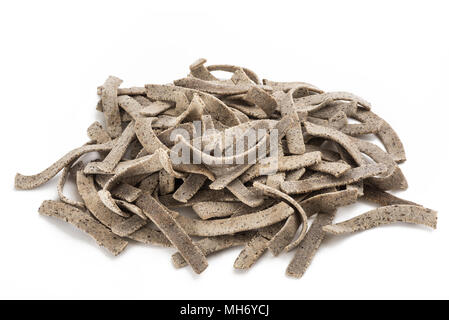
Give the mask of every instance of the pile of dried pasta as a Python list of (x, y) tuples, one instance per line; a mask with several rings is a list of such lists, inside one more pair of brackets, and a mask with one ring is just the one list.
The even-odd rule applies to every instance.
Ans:
[[(248, 269), (267, 251), (276, 256), (287, 251), (296, 252), (286, 271), (288, 275), (299, 278), (303, 275), (324, 238), (329, 234), (338, 235), (351, 233), (395, 222), (420, 224), (435, 228), (437, 221), (436, 212), (415, 203), (395, 197), (385, 191), (407, 189), (407, 182), (398, 164), (406, 160), (403, 146), (398, 136), (388, 123), (371, 111), (370, 103), (353, 94), (345, 92), (326, 92), (305, 82), (277, 82), (264, 79), (262, 83), (256, 74), (249, 69), (231, 65), (205, 65), (206, 60), (200, 59), (191, 65), (189, 75), (168, 85), (149, 84), (142, 87), (120, 88), (122, 80), (111, 76), (98, 90), (100, 100), (96, 109), (104, 114), (104, 124), (95, 121), (87, 130), (89, 141), (84, 145), (71, 151), (40, 174), (28, 176), (17, 174), (15, 182), (16, 189), (32, 189), (44, 184), (60, 172), (58, 187), (59, 201), (45, 200), (38, 211), (42, 214), (65, 220), (88, 234), (115, 256), (123, 251), (130, 240), (174, 248), (173, 263), (178, 268), (188, 265), (198, 274), (208, 267), (206, 256), (236, 245), (243, 248), (233, 264), (238, 269)], [(336, 209), (354, 203), (359, 199), (378, 204), (378, 208), (344, 222), (333, 224)], [(73, 200), (63, 194), (63, 187), (71, 174), (75, 179), (80, 200)], [(251, 130), (266, 132), (251, 141), (244, 136)], [(173, 156), (189, 150), (187, 161), (173, 161)], [(96, 160), (84, 164), (82, 156), (94, 152), (98, 155)], [(215, 71), (229, 72), (231, 78), (223, 80), (213, 75)], [(376, 136), (386, 149), (366, 140), (367, 136)], [(240, 153), (232, 152), (240, 141), (244, 148)], [(191, 208), (196, 215), (189, 214), (180, 208)], [(268, 170), (271, 163), (275, 163), (275, 170)], [(314, 222), (309, 226), (308, 221), (312, 216)]]

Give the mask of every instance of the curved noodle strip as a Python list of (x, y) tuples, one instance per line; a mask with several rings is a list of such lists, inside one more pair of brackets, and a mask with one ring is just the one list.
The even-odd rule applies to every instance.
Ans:
[(120, 180), (126, 177), (141, 175), (146, 174), (150, 174), (158, 171), (163, 168), (160, 159), (159, 151), (155, 153), (135, 160), (129, 161), (131, 162), (128, 166), (121, 170), (117, 173), (105, 184), (104, 189), (106, 190), (110, 190), (117, 185)]
[(210, 167), (215, 166), (219, 167), (225, 164), (232, 164), (247, 163), (247, 159), (257, 159), (258, 152), (260, 149), (264, 150), (267, 144), (267, 136), (262, 137), (257, 144), (241, 153), (233, 156), (224, 156), (220, 157), (212, 156), (200, 150), (188, 142), (186, 140), (181, 134), (176, 137), (176, 143), (179, 144), (182, 148), (186, 148), (190, 149), (191, 154), (195, 155), (199, 159)]
[(313, 136), (328, 139), (334, 141), (345, 148), (345, 149), (351, 156), (358, 165), (362, 165), (364, 163), (360, 151), (356, 148), (352, 142), (350, 137), (344, 134), (337, 130), (333, 129), (329, 127), (324, 127), (313, 124), (309, 122), (305, 122), (304, 126), (307, 133)]
[(240, 67), (232, 65), (210, 65), (206, 67), (208, 71), (220, 71), (233, 72), (233, 73), (241, 69), (242, 69), (249, 78), (256, 84), (260, 84), (259, 78), (258, 77), (256, 73), (249, 69), (244, 67)]
[(301, 98), (295, 99), (295, 107), (300, 108), (312, 105), (317, 105), (322, 103), (328, 100), (337, 100), (352, 101), (356, 101), (359, 105), (367, 110), (370, 110), (371, 104), (365, 100), (353, 94), (346, 92), (329, 92), (315, 95), (311, 95)]
[(301, 222), (298, 214), (293, 214), (287, 219), (283, 225), (278, 228), (273, 226), (275, 234), (270, 236), (270, 241), (268, 244), (268, 248), (270, 252), (271, 252), (273, 256), (277, 256), (284, 251), (287, 246), (292, 242), (298, 230)]
[(374, 176), (385, 173), (387, 171), (387, 167), (382, 164), (371, 164), (362, 166), (349, 170), (344, 174), (338, 178), (330, 176), (323, 176), (314, 178), (310, 178), (298, 181), (285, 181), (281, 183), (281, 190), (288, 194), (300, 194), (331, 187), (346, 185)]
[(135, 128), (135, 132), (138, 139), (142, 145), (149, 154), (153, 154), (157, 149), (161, 148), (165, 150), (169, 150), (167, 146), (162, 143), (154, 132), (152, 126), (152, 122), (157, 118), (141, 118), (136, 121)]
[(397, 163), (405, 162), (406, 157), (403, 145), (398, 135), (388, 123), (380, 117), (371, 111), (360, 109), (352, 116), (357, 120), (363, 123), (370, 123), (374, 122), (379, 124), (379, 129), (376, 135), (377, 135), (382, 142), (385, 147), (387, 151)]
[(63, 189), (69, 174), (75, 173), (75, 177), (76, 176), (76, 172), (82, 170), (83, 166), (84, 166), (82, 162), (77, 162), (72, 168), (70, 164), (64, 168), (60, 176), (57, 187), (57, 190), (60, 201), (61, 201), (67, 204), (83, 209), (85, 208), (85, 206), (83, 202), (72, 200), (67, 197), (63, 194)]
[[(81, 171), (77, 171), (77, 184), (78, 190), (86, 206), (91, 214), (104, 225), (110, 229), (114, 229), (114, 226), (118, 225), (124, 222), (126, 219), (112, 212), (104, 205), (99, 196), (92, 176), (87, 176)], [(150, 227), (145, 227), (127, 236), (128, 238), (142, 243), (160, 245), (165, 247), (170, 246), (170, 243), (164, 235), (160, 231)]]
[(347, 234), (370, 229), (382, 225), (398, 222), (402, 222), (414, 224), (424, 225), (429, 227), (435, 229), (437, 224), (437, 212), (420, 206), (406, 205), (391, 205), (372, 210), (354, 218), (337, 224), (324, 226), (323, 229), (325, 232), (337, 235), (343, 234)]
[(177, 217), (177, 221), (189, 235), (196, 236), (214, 236), (232, 234), (239, 232), (253, 230), (274, 224), (287, 218), (295, 212), (290, 206), (283, 202), (279, 203), (267, 209), (253, 213), (234, 217), (216, 220), (199, 220), (193, 219), (180, 215)]
[(278, 190), (262, 184), (258, 182), (256, 182), (252, 185), (256, 188), (263, 191), (264, 193), (273, 197), (279, 198), (286, 202), (294, 207), (301, 218), (302, 222), (302, 228), (300, 233), (297, 239), (291, 242), (285, 249), (285, 251), (289, 251), (294, 248), (298, 246), (305, 236), (307, 231), (308, 226), (308, 222), (307, 216), (305, 212), (299, 203), (292, 198), (286, 194)]
[(98, 195), (105, 206), (110, 210), (116, 214), (125, 218), (127, 218), (131, 216), (127, 213), (123, 212), (119, 207), (113, 198), (110, 192), (106, 190), (98, 190)]
[(114, 145), (113, 141), (111, 141), (103, 144), (85, 145), (79, 148), (73, 150), (68, 153), (56, 162), (46, 169), (40, 173), (35, 175), (27, 176), (17, 173), (15, 177), (15, 186), (17, 189), (26, 190), (35, 188), (45, 183), (55, 176), (58, 172), (71, 163), (72, 163), (81, 156), (85, 154), (90, 152), (103, 151), (110, 151)]
[(360, 151), (368, 156), (378, 163), (384, 163), (387, 167), (387, 172), (382, 175), (378, 177), (374, 177), (368, 178), (368, 182), (380, 189), (385, 190), (407, 189), (408, 185), (407, 181), (401, 170), (397, 164), (391, 156), (376, 145), (364, 140), (356, 139), (354, 137), (353, 141)]
[[(129, 184), (125, 183), (121, 183), (110, 190), (111, 194), (115, 197), (119, 199), (121, 199), (128, 202), (134, 202), (141, 194), (142, 192), (143, 191)], [(97, 175), (95, 178), (95, 182), (97, 182), (102, 188), (106, 184), (109, 179), (110, 179), (111, 175)]]
[(86, 206), (90, 213), (99, 221), (104, 225), (109, 228), (118, 223), (120, 223), (125, 219), (120, 216), (115, 214), (104, 205), (99, 196), (96, 189), (92, 175), (87, 176), (81, 171), (77, 171), (77, 185), (78, 191)]

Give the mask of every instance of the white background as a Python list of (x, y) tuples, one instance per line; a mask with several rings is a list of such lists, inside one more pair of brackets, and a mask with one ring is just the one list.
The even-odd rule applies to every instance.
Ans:
[[(71, 1), (2, 1), (0, 5), (0, 78), (2, 126), (0, 252), (0, 298), (98, 298), (207, 299), (399, 298), (449, 298), (449, 232), (447, 175), (449, 25), (447, 1), (229, 1)], [(123, 87), (151, 83), (165, 83), (187, 75), (189, 63), (203, 56), (212, 64), (236, 64), (255, 70), (261, 78), (283, 81), (307, 81), (329, 91), (350, 91), (371, 101), (374, 111), (386, 119), (399, 134), (405, 145), (408, 161), (401, 166), (408, 179), (410, 188), (399, 195), (439, 211), (439, 225), (436, 231), (406, 225), (388, 226), (345, 237), (332, 237), (326, 240), (302, 280), (289, 279), (284, 273), (292, 254), (274, 258), (267, 254), (248, 272), (234, 271), (232, 265), (240, 249), (229, 250), (209, 258), (209, 269), (198, 277), (188, 268), (176, 271), (169, 260), (173, 250), (132, 244), (118, 257), (111, 257), (85, 234), (62, 222), (38, 215), (37, 210), (42, 200), (56, 198), (56, 179), (34, 191), (14, 191), (14, 173), (33, 174), (39, 172), (65, 153), (87, 141), (86, 128), (101, 115), (95, 111), (97, 85), (101, 85), (108, 75), (115, 75), (125, 80)], [(358, 204), (339, 211), (337, 222), (366, 211), (367, 205)]]

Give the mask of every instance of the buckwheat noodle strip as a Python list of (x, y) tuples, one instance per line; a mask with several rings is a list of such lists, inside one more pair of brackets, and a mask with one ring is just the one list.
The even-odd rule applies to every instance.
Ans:
[(302, 228), (298, 237), (288, 245), (284, 250), (289, 251), (299, 245), (299, 244), (305, 236), (308, 226), (307, 220), (308, 222), (307, 216), (301, 205), (292, 198), (286, 194), (280, 191), (270, 187), (257, 182), (254, 182), (254, 187), (261, 190), (265, 193), (273, 197), (279, 198), (287, 202), (294, 207), (301, 218)]
[(60, 171), (65, 167), (83, 155), (90, 152), (101, 151), (107, 151), (111, 150), (114, 145), (112, 141), (102, 144), (85, 145), (79, 148), (75, 149), (68, 153), (56, 162), (42, 172), (38, 174), (27, 176), (17, 173), (15, 177), (15, 187), (18, 189), (26, 190), (35, 188), (47, 182), (52, 178)]
[(352, 233), (370, 229), (382, 225), (398, 222), (402, 222), (427, 226), (436, 230), (437, 220), (437, 215), (435, 211), (420, 206), (406, 205), (391, 205), (389, 206), (381, 207), (367, 212), (361, 215), (349, 220), (332, 225), (327, 225), (323, 227), (323, 230), (328, 233), (338, 235)]
[(55, 201), (48, 200), (43, 202), (39, 210), (40, 214), (61, 219), (73, 225), (79, 229), (85, 232), (90, 236), (101, 246), (103, 246), (114, 255), (118, 255), (124, 250), (128, 243), (128, 242), (121, 239), (100, 223), (93, 218), (87, 213), (73, 206)]

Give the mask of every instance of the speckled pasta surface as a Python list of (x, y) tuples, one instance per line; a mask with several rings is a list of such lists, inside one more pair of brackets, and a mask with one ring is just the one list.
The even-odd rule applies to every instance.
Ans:
[(298, 181), (286, 181), (281, 184), (281, 189), (288, 194), (299, 194), (318, 190), (326, 188), (347, 185), (358, 181), (364, 179), (385, 173), (387, 170), (386, 166), (382, 164), (369, 164), (349, 170), (344, 174), (337, 178), (332, 176), (326, 175), (314, 178), (310, 178)]
[(60, 201), (61, 201), (67, 204), (83, 209), (85, 208), (84, 202), (80, 201), (73, 200), (64, 195), (63, 190), (65, 184), (70, 173), (71, 174), (75, 175), (75, 180), (76, 178), (76, 172), (82, 170), (84, 165), (82, 162), (77, 162), (73, 167), (69, 165), (69, 166), (65, 167), (61, 173), (61, 174), (58, 181), (57, 190)]
[(92, 124), (92, 125), (88, 127), (87, 132), (88, 137), (93, 141), (94, 141), (99, 144), (105, 143), (111, 140), (111, 138), (107, 132), (103, 127), (98, 121), (97, 121)]
[(342, 133), (335, 129), (327, 127), (318, 126), (309, 122), (305, 122), (304, 125), (307, 133), (313, 136), (321, 137), (326, 139), (333, 140), (344, 148), (351, 156), (355, 162), (359, 165), (363, 164), (362, 156), (358, 148), (353, 144), (348, 136)]
[(253, 230), (265, 227), (286, 219), (295, 211), (283, 202), (280, 203), (261, 211), (218, 220), (205, 220), (193, 219), (183, 215), (178, 215), (177, 220), (189, 235), (200, 236), (213, 236), (231, 234), (244, 231)]
[(358, 197), (358, 193), (356, 189), (349, 188), (345, 190), (335, 191), (331, 190), (308, 198), (302, 201), (299, 199), (301, 205), (304, 210), (309, 217), (317, 213), (322, 212), (328, 212), (336, 210), (339, 207), (347, 206), (356, 202)]
[(207, 268), (208, 264), (203, 252), (193, 242), (184, 230), (175, 220), (166, 209), (149, 194), (144, 194), (136, 202), (138, 206), (142, 208), (143, 212), (150, 218), (169, 240), (179, 251), (185, 260), (191, 265), (193, 270), (197, 273), (201, 273)]
[(173, 195), (173, 198), (178, 201), (182, 202), (186, 202), (192, 198), (204, 184), (207, 178), (205, 176), (198, 174), (190, 174), (185, 180), (183, 184), (179, 187)]
[[(294, 278), (302, 278), (326, 236), (348, 234), (396, 222), (412, 223), (436, 228), (437, 212), (386, 192), (407, 189), (409, 183), (399, 165), (406, 160), (404, 146), (397, 132), (386, 121), (373, 112), (374, 107), (365, 99), (349, 92), (341, 91), (329, 92), (303, 81), (260, 81), (257, 73), (248, 68), (230, 64), (207, 64), (207, 59), (201, 58), (190, 64), (184, 77), (167, 84), (150, 83), (121, 89), (122, 80), (111, 75), (97, 90), (99, 100), (95, 108), (104, 119), (93, 122), (87, 129), (88, 142), (68, 153), (42, 172), (32, 175), (15, 174), (15, 187), (19, 190), (38, 188), (60, 173), (56, 189), (60, 201), (44, 201), (39, 213), (67, 221), (88, 234), (115, 256), (122, 252), (131, 240), (151, 246), (160, 246), (175, 249), (171, 259), (175, 269), (190, 265), (195, 273), (202, 273), (208, 266), (207, 256), (232, 247), (242, 247), (234, 263), (235, 269), (250, 269), (267, 251), (275, 257), (294, 249), (295, 253), (285, 273)], [(334, 224), (339, 208), (355, 204), (360, 200), (375, 205), (374, 209), (347, 221)], [(74, 182), (81, 201), (63, 194), (64, 186)]]
[(101, 151), (107, 151), (111, 150), (113, 146), (113, 142), (108, 142), (103, 144), (85, 145), (79, 148), (75, 149), (68, 153), (63, 157), (46, 169), (38, 174), (28, 176), (17, 173), (15, 179), (15, 188), (20, 189), (26, 190), (35, 188), (47, 182), (52, 178), (65, 167), (83, 155), (90, 152)]
[(260, 235), (254, 237), (249, 241), (248, 241), (244, 248), (240, 253), (234, 263), (234, 268), (239, 269), (249, 269), (262, 255), (266, 251), (269, 241), (270, 240)]
[(369, 202), (377, 204), (381, 206), (386, 206), (396, 204), (404, 204), (420, 206), (419, 204), (413, 202), (408, 200), (402, 199), (368, 184), (364, 188), (364, 192), (361, 198)]
[(118, 137), (122, 132), (121, 122), (121, 118), (118, 103), (118, 94), (117, 92), (118, 88), (123, 81), (116, 77), (110, 76), (105, 82), (101, 91), (101, 97), (103, 112), (105, 119), (106, 125), (106, 129), (109, 135), (113, 138)]
[(334, 218), (336, 211), (326, 213), (319, 213), (313, 223), (311, 227), (308, 231), (304, 239), (297, 249), (296, 249), (294, 257), (288, 266), (286, 273), (290, 276), (297, 278), (301, 278), (309, 266), (312, 260), (319, 248), (326, 234), (325, 231), (322, 230), (324, 226), (330, 224)]
[(308, 222), (307, 215), (301, 205), (290, 196), (278, 190), (267, 185), (265, 185), (259, 182), (255, 182), (254, 187), (262, 191), (269, 196), (279, 198), (291, 205), (295, 209), (297, 213), (300, 217), (302, 221), (301, 220), (302, 227), (298, 236), (297, 239), (293, 240), (290, 244), (286, 246), (285, 250), (288, 251), (294, 248), (299, 245), (299, 244), (305, 236), (308, 226)]
[[(206, 237), (200, 240), (195, 243), (201, 250), (206, 256), (210, 255), (217, 252), (233, 247), (244, 245), (251, 239), (253, 233), (249, 232), (232, 235), (226, 235), (211, 237)], [(172, 259), (173, 263), (176, 268), (180, 268), (188, 265), (185, 260), (179, 252), (172, 255)]]
[(117, 255), (124, 250), (128, 243), (127, 241), (123, 240), (97, 221), (87, 213), (77, 208), (61, 202), (47, 200), (43, 202), (39, 210), (40, 214), (61, 219), (73, 225), (79, 229), (85, 232), (94, 239), (99, 245), (104, 247), (114, 255)]
[(355, 218), (333, 225), (328, 225), (323, 227), (323, 230), (329, 233), (338, 235), (343, 234), (352, 233), (369, 229), (382, 225), (398, 222), (402, 222), (427, 226), (436, 230), (437, 222), (437, 215), (435, 211), (420, 206), (406, 205), (391, 205), (389, 206), (381, 207), (367, 212)]
[(120, 161), (123, 157), (128, 147), (131, 142), (135, 137), (135, 126), (134, 122), (130, 122), (126, 128), (117, 140), (115, 141), (114, 146), (102, 162), (98, 163), (98, 168), (103, 171), (108, 173), (112, 171)]
[(148, 223), (148, 221), (143, 219), (136, 215), (135, 215), (125, 220), (112, 226), (112, 232), (122, 237), (125, 237), (130, 235), (137, 231), (143, 227)]

